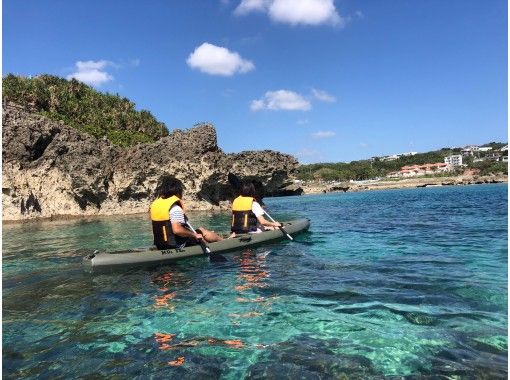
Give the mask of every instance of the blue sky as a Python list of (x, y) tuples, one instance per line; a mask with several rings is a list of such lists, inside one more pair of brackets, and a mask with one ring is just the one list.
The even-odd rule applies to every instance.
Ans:
[(356, 1), (352, 0), (184, 0), (180, 1), (78, 0), (3, 0), (3, 74), (35, 75), (45, 73), (66, 77), (74, 76), (101, 91), (120, 94), (135, 102), (138, 109), (147, 109), (170, 129), (188, 129), (198, 122), (211, 121), (217, 129), (219, 146), (226, 152), (271, 149), (295, 155), (302, 163), (348, 161), (411, 151), (422, 152), (448, 146), (457, 146), (507, 140), (507, 2), (503, 0)]

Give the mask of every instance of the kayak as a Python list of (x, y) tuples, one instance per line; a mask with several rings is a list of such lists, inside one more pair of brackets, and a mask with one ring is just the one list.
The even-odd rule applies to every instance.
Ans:
[[(178, 260), (190, 257), (207, 255), (199, 244), (189, 247), (160, 250), (156, 248), (146, 248), (109, 252), (102, 252), (96, 251), (83, 258), (83, 265), (85, 269), (90, 272), (101, 272), (119, 269), (142, 267), (154, 267)], [(288, 238), (280, 229), (270, 231), (266, 231), (261, 233), (245, 234), (239, 234), (235, 237), (208, 244), (210, 251), (210, 256), (231, 251), (240, 250), (262, 244), (268, 242)], [(310, 220), (305, 218), (295, 220), (283, 223), (283, 227), (286, 232), (291, 235), (295, 235), (308, 229), (310, 225)]]

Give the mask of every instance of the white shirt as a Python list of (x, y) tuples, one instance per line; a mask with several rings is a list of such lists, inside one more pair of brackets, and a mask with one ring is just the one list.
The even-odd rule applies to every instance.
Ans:
[[(260, 216), (264, 215), (264, 212), (262, 208), (258, 202), (254, 201), (253, 200), (252, 207), (252, 211), (258, 219), (259, 215)], [(260, 233), (264, 231), (260, 228), (256, 228), (258, 229), (256, 231), (252, 231), (249, 233)], [(260, 226), (260, 223), (259, 224)]]
[[(185, 223), (184, 213), (182, 208), (178, 205), (174, 205), (170, 210), (169, 212), (170, 220), (171, 223), (179, 223), (184, 225)], [(181, 248), (185, 247), (186, 243), (184, 243), (180, 245), (177, 247)]]
[(170, 210), (169, 212), (170, 220), (171, 223), (176, 223), (185, 224), (185, 221), (183, 209), (178, 205), (174, 205)]
[(254, 201), (252, 204), (252, 211), (255, 215), (257, 217), (264, 215), (264, 212), (262, 208), (258, 202)]

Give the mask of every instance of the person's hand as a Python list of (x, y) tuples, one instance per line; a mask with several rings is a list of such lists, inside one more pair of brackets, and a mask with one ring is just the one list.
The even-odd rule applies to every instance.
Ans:
[(198, 233), (196, 233), (195, 236), (195, 238), (197, 241), (204, 240), (204, 238), (202, 234)]
[(283, 224), (279, 222), (275, 222), (274, 224), (276, 224), (274, 226), (278, 228), (283, 227)]

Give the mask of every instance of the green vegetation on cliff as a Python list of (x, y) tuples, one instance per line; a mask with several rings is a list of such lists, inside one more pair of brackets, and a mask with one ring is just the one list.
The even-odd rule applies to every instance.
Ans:
[[(461, 148), (442, 148), (440, 150), (400, 157), (391, 161), (384, 161), (377, 158), (370, 160), (353, 161), (349, 163), (321, 163), (302, 165), (299, 168), (299, 173), (298, 178), (302, 180), (347, 181), (350, 180), (366, 180), (380, 177), (384, 177), (390, 173), (400, 170), (402, 166), (413, 165), (418, 165), (430, 163), (444, 162), (444, 158), (451, 155), (461, 154)], [(482, 146), (492, 147), (492, 151), (486, 152), (477, 152), (475, 157), (465, 157), (464, 162), (467, 166), (467, 168), (480, 170), (480, 175), (487, 175), (493, 173), (501, 173), (508, 174), (508, 164), (504, 162), (489, 160), (475, 162), (475, 158), (481, 159), (486, 158), (495, 152), (500, 150), (507, 143), (500, 143), (492, 142)], [(462, 171), (465, 169), (460, 168), (457, 170)]]
[(11, 101), (40, 113), (54, 120), (60, 120), (71, 127), (99, 138), (105, 137), (114, 144), (124, 147), (144, 143), (153, 142), (169, 134), (165, 124), (157, 121), (150, 112), (145, 110), (139, 111), (135, 110), (135, 104), (125, 98), (115, 95), (102, 93), (74, 79), (69, 80), (49, 75), (45, 75), (29, 78), (9, 74), (2, 79), (2, 87), (4, 100)]

